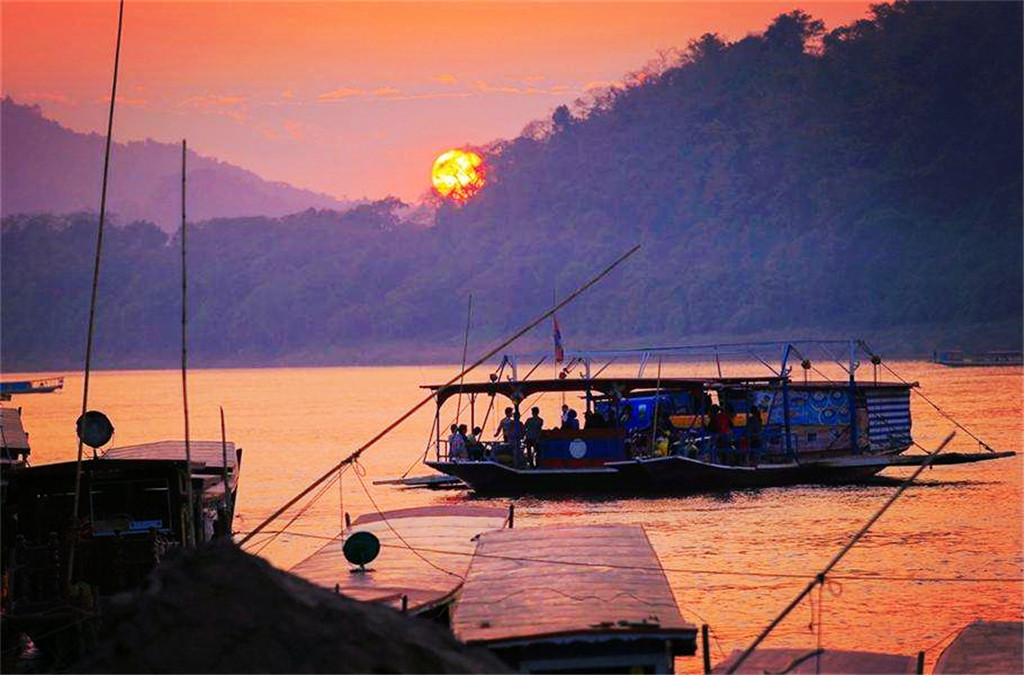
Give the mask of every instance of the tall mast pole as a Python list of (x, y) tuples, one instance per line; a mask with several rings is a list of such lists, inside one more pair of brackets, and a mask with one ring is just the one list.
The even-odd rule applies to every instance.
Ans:
[[(123, 20), (124, 0), (120, 0), (114, 64), (102, 177), (100, 207), (88, 324), (84, 371), (83, 394), (81, 413), (83, 417), (88, 409), (88, 401), (95, 319), (103, 237), (106, 211), (106, 197), (107, 193), (112, 134)], [(81, 492), (83, 441), (80, 433), (77, 448), (72, 525), (75, 529), (69, 550), (66, 584), (69, 590), (72, 579), (74, 566), (75, 544), (78, 534), (79, 503)]]
[(181, 270), (182, 276), (181, 365), (182, 387), (184, 418), (184, 435), (185, 457), (187, 466), (186, 475), (186, 496), (188, 504), (187, 530), (184, 542), (187, 546), (190, 540), (194, 543), (196, 538), (195, 516), (195, 508), (191, 475), (190, 431), (188, 399), (187, 378), (187, 279), (186, 242), (187, 225), (186, 216), (186, 165), (187, 147), (186, 140), (182, 139), (181, 172)]

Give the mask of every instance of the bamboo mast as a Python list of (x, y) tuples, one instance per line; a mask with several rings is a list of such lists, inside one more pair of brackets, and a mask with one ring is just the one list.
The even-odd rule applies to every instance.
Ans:
[[(112, 132), (123, 21), (124, 0), (120, 0), (114, 64), (102, 177), (99, 219), (91, 293), (84, 371), (83, 393), (81, 413), (84, 416), (88, 409), (88, 401), (96, 307), (105, 219)], [(69, 549), (66, 585), (70, 588), (74, 565), (75, 544), (78, 534), (79, 502), (81, 491), (83, 440), (79, 434), (76, 465), (72, 525), (76, 529)]]
[[(187, 475), (186, 476), (186, 497), (188, 504), (188, 529), (193, 545), (196, 540), (195, 508), (191, 474), (190, 432), (187, 381), (187, 282), (186, 237), (187, 228), (186, 213), (186, 167), (187, 145), (183, 138), (182, 143), (181, 170), (181, 240), (182, 306), (181, 329), (181, 369), (184, 422), (184, 443)], [(189, 536), (186, 534), (185, 545), (189, 544)]]
[(522, 336), (542, 323), (556, 311), (565, 306), (609, 274), (614, 269), (641, 248), (638, 243), (552, 308), (476, 360), (442, 385), (440, 389), (432, 392), (361, 446), (324, 473), (259, 524), (240, 541), (238, 545), (243, 545), (281, 515), (346, 465), (356, 462), (362, 454), (398, 426), (435, 398), (437, 392), (453, 385), (470, 372), (504, 349)]

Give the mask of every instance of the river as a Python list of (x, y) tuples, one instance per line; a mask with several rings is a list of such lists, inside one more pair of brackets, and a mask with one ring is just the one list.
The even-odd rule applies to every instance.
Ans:
[[(517, 499), (517, 528), (559, 523), (642, 523), (660, 558), (685, 618), (712, 627), (714, 660), (746, 644), (795, 596), (807, 580), (748, 576), (746, 572), (812, 574), (822, 567), (895, 489), (889, 486), (783, 488), (675, 498)], [(219, 405), (225, 409), (229, 439), (244, 449), (236, 530), (245, 531), (424, 396), (419, 384), (444, 381), (457, 369), (451, 366), (367, 367), (192, 370), (188, 377), (193, 439), (220, 439)], [(1024, 570), (1022, 551), (1022, 456), (971, 465), (938, 467), (923, 474), (922, 484), (908, 491), (837, 568), (836, 574), (929, 577), (1021, 577)], [(828, 584), (813, 600), (822, 602), (821, 640), (826, 647), (915, 653), (929, 647), (928, 662), (934, 662), (949, 632), (975, 619), (1022, 620), (1024, 586), (1019, 582), (966, 582), (847, 579)], [(924, 362), (892, 363), (901, 376), (921, 383), (921, 391), (997, 450), (1022, 450), (1022, 368), (948, 368)], [(179, 371), (96, 371), (91, 380), (90, 407), (107, 412), (116, 427), (114, 446), (183, 437)], [(460, 491), (414, 490), (372, 485), (371, 480), (428, 472), (417, 460), (424, 452), (434, 410), (429, 404), (364, 455), (365, 483), (381, 508), (460, 503), (473, 498)], [(21, 406), (35, 465), (75, 458), (74, 422), (81, 407), (82, 374), (71, 374), (62, 393), (19, 397), (7, 405)], [(261, 555), (286, 570), (321, 544), (300, 534), (333, 535), (339, 531), (342, 509), (356, 516), (373, 508), (354, 474), (348, 473), (293, 526), (297, 535), (282, 534)], [(806, 601), (771, 636), (765, 646), (814, 647), (819, 636)], [(913, 397), (914, 439), (927, 448), (935, 447), (953, 426), (917, 395)], [(976, 443), (960, 432), (950, 450), (980, 451)], [(544, 418), (557, 419), (557, 399), (540, 402)], [(677, 662), (683, 672), (700, 672), (699, 656)], [(504, 506), (508, 499), (474, 500)], [(907, 475), (906, 468), (887, 475)]]

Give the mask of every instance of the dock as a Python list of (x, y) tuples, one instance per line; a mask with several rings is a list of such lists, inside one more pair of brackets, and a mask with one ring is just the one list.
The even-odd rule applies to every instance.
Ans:
[[(482, 533), (504, 527), (508, 514), (506, 509), (477, 506), (454, 505), (411, 508), (361, 515), (346, 529), (344, 536), (328, 543), (289, 571), (313, 583), (357, 600), (380, 603), (415, 614), (423, 614), (447, 606), (461, 587), (476, 545), (476, 537)], [(379, 555), (361, 572), (345, 559), (343, 548), (345, 538), (357, 532), (370, 532), (378, 538), (381, 546)]]
[(452, 631), (461, 642), (486, 646), (520, 672), (590, 672), (642, 668), (644, 672), (673, 672), (673, 656), (692, 655), (696, 649), (696, 627), (684, 621), (663, 570), (643, 528), (635, 525), (584, 525), (510, 529), (484, 533), (479, 539), (468, 575), (451, 614)]
[(936, 675), (949, 675), (962, 673), (989, 674), (1020, 673), (1024, 672), (1024, 655), (1022, 655), (1022, 643), (1024, 643), (1024, 622), (995, 622), (977, 621), (965, 627), (940, 655), (932, 672)]

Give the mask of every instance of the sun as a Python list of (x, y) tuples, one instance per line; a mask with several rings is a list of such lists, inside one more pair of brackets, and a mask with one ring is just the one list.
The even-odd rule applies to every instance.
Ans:
[(486, 169), (482, 158), (476, 152), (453, 149), (440, 154), (433, 164), (431, 178), (435, 190), (443, 197), (449, 198), (459, 202), (464, 202), (475, 195), (486, 183), (485, 173)]

